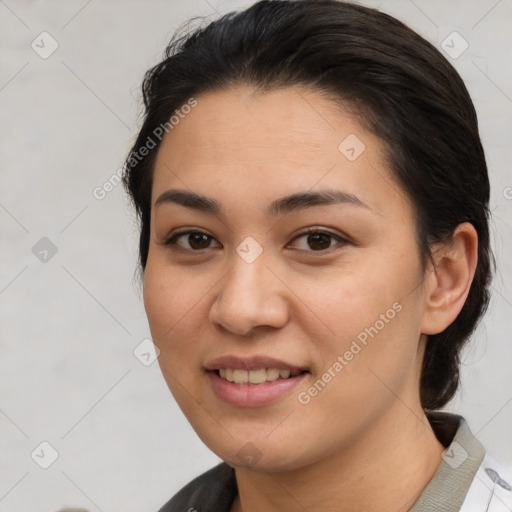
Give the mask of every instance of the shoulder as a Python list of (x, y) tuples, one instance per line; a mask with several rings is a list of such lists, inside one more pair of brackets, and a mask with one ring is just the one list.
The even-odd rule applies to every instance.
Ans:
[(206, 512), (211, 511), (220, 512), (224, 511), (228, 512), (238, 492), (236, 482), (234, 469), (224, 462), (222, 462), (194, 479), (186, 485), (167, 502), (158, 512), (173, 512), (177, 511), (182, 512)]

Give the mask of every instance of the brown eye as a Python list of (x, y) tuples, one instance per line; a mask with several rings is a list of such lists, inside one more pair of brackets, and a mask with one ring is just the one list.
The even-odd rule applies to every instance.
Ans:
[(210, 243), (210, 237), (202, 233), (192, 233), (188, 235), (188, 241), (190, 245), (193, 249), (203, 249), (208, 247)]
[(177, 246), (182, 249), (186, 250), (197, 251), (210, 248), (213, 240), (215, 240), (213, 237), (205, 233), (198, 231), (183, 231), (185, 232), (176, 233), (170, 236), (163, 244), (167, 246)]
[(329, 248), (331, 243), (332, 236), (324, 233), (314, 234), (308, 235), (307, 242), (309, 246), (314, 250), (323, 250)]
[[(296, 248), (309, 252), (315, 252), (326, 251), (336, 246), (336, 245), (343, 246), (349, 242), (342, 237), (333, 233), (312, 229), (296, 237), (293, 242), (296, 246)], [(300, 240), (300, 243), (296, 242)]]

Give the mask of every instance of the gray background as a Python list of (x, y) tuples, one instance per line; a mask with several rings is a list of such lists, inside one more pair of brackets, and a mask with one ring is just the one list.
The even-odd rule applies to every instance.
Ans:
[[(192, 16), (206, 15), (213, 19), (220, 13), (252, 4), (247, 1), (99, 1), (27, 1), (0, 0), (0, 160), (1, 170), (0, 207), (1, 248), (0, 293), (1, 336), (0, 351), (0, 512), (55, 511), (65, 505), (82, 506), (92, 511), (154, 511), (191, 478), (220, 461), (202, 444), (184, 418), (167, 389), (156, 362), (146, 367), (133, 352), (149, 334), (140, 293), (134, 275), (136, 260), (136, 223), (120, 184), (99, 200), (92, 194), (118, 170), (138, 127), (139, 89), (144, 70), (157, 62), (174, 29)], [(461, 1), (392, 0), (363, 2), (397, 16), (438, 46), (455, 30), (469, 43), (469, 48), (456, 60), (448, 56), (465, 80), (477, 107), (492, 181), (493, 239), (500, 271), (496, 279), (490, 309), (463, 361), (463, 390), (448, 408), (464, 415), (490, 454), (512, 464), (511, 426), (512, 422), (512, 322), (511, 250), (512, 204), (511, 147), (512, 79), (509, 58), (512, 41), (512, 4), (509, 0)], [(33, 40), (41, 52), (51, 50), (51, 39), (40, 40), (45, 30), (60, 46), (45, 60), (30, 47)], [(47, 470), (39, 466), (51, 462), (52, 450), (40, 442), (47, 441), (59, 455)], [(58, 250), (54, 256), (46, 240), (46, 236)]]

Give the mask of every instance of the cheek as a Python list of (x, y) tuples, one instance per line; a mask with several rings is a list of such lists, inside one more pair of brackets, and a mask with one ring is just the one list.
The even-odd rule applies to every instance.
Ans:
[[(380, 258), (372, 259), (368, 258), (359, 262), (344, 261), (342, 267), (333, 267), (332, 271), (310, 276), (294, 279), (298, 286), (294, 289), (314, 311), (328, 328), (328, 332), (336, 337), (340, 343), (347, 339), (355, 337), (366, 328), (372, 326), (379, 318), (380, 314), (384, 314), (392, 307), (394, 303), (403, 299), (406, 278), (404, 275), (408, 270), (401, 268), (398, 272)], [(394, 315), (392, 310), (389, 315)]]
[[(144, 279), (144, 304), (153, 340), (160, 351), (160, 360), (169, 364), (173, 361), (180, 359), (180, 354), (184, 355), (194, 344), (190, 338), (195, 335), (196, 331), (191, 324), (200, 306), (200, 300), (205, 288), (197, 289), (183, 273), (172, 269), (160, 263), (154, 258), (148, 258)], [(185, 333), (186, 343), (182, 342)], [(172, 357), (167, 357), (172, 352)]]
[(369, 260), (357, 268), (353, 267), (350, 273), (339, 272), (330, 279), (331, 283), (312, 280), (302, 286), (308, 290), (308, 297), (322, 321), (316, 323), (322, 330), (323, 336), (314, 336), (313, 323), (302, 327), (310, 331), (311, 339), (315, 339), (321, 363), (317, 369), (317, 376), (333, 367), (341, 355), (343, 370), (337, 365), (333, 372), (339, 377), (331, 379), (339, 384), (325, 386), (332, 389), (340, 387), (333, 395), (348, 401), (364, 399), (374, 400), (376, 395), (389, 394), (384, 384), (379, 381), (379, 377), (389, 384), (391, 390), (403, 386), (413, 370), (420, 333), (421, 307), (421, 292), (410, 283), (416, 283), (420, 278), (419, 267), (412, 258), (407, 259), (396, 256), (386, 261), (382, 256)]
[(144, 279), (144, 303), (153, 341), (159, 350), (158, 362), (163, 376), (168, 387), (185, 416), (189, 417), (194, 410), (197, 399), (192, 401), (190, 397), (200, 397), (201, 395), (197, 380), (197, 368), (199, 363), (193, 365), (197, 361), (198, 345), (196, 338), (200, 337), (197, 322), (197, 315), (200, 310), (200, 300), (204, 292), (204, 287), (197, 290), (191, 285), (188, 278), (178, 271), (172, 271), (165, 265), (160, 265), (154, 260), (148, 259)]

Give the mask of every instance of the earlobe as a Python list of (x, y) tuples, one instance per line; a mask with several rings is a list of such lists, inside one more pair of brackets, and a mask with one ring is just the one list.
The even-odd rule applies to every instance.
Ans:
[(425, 309), (421, 333), (429, 335), (438, 334), (444, 330), (454, 321), (461, 310), (467, 298), (476, 269), (478, 249), (478, 235), (473, 225), (467, 222), (459, 225), (454, 231), (450, 240), (435, 247), (432, 254), (433, 263), (425, 276)]

